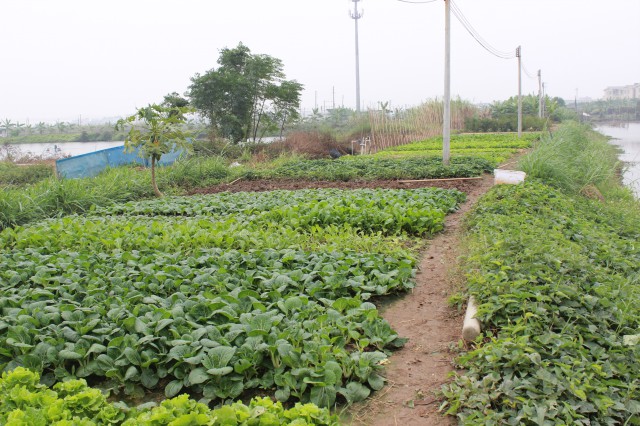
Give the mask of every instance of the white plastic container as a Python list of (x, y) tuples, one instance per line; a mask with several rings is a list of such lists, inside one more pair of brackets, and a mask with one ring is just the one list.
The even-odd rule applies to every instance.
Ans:
[(520, 183), (524, 181), (527, 173), (520, 171), (508, 170), (498, 169), (494, 169), (494, 184), (516, 184)]

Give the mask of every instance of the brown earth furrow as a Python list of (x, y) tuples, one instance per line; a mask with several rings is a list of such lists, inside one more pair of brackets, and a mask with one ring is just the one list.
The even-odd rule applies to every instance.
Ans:
[(444, 417), (437, 411), (441, 402), (435, 394), (448, 379), (448, 375), (453, 369), (454, 354), (449, 349), (461, 339), (462, 313), (449, 307), (448, 299), (454, 290), (452, 268), (456, 265), (460, 244), (460, 229), (463, 216), (493, 184), (493, 176), (487, 175), (471, 188), (465, 188), (467, 200), (459, 210), (446, 218), (445, 230), (432, 239), (423, 255), (416, 278), (416, 286), (411, 293), (391, 304), (381, 314), (401, 336), (409, 338), (408, 344), (390, 357), (385, 373), (389, 386), (376, 394), (369, 400), (352, 408), (350, 412), (352, 425), (382, 426), (397, 425), (446, 425), (455, 424), (455, 419)]

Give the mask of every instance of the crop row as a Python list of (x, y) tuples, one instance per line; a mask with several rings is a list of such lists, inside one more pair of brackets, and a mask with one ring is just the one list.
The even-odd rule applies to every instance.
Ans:
[(39, 383), (39, 374), (19, 367), (10, 372), (4, 372), (0, 380), (0, 424), (13, 426), (24, 425), (34, 426), (55, 425), (114, 425), (133, 426), (204, 425), (219, 426), (226, 425), (263, 426), (289, 424), (303, 426), (334, 426), (338, 424), (337, 416), (331, 415), (328, 409), (322, 409), (312, 404), (298, 404), (286, 410), (279, 401), (274, 403), (270, 398), (254, 398), (247, 405), (238, 402), (212, 410), (205, 405), (197, 402), (184, 395), (167, 400), (158, 405), (154, 403), (132, 408), (108, 401), (107, 397), (98, 389), (88, 387), (84, 379), (75, 379), (58, 383), (51, 388)]
[(572, 198), (539, 182), (496, 188), (478, 204), (470, 221), (470, 257), (467, 264), (470, 291), (480, 303), (478, 317), (487, 331), (485, 338), (476, 349), (461, 357), (460, 364), (469, 371), (448, 387), (449, 413), (458, 415), (464, 424), (640, 424), (640, 281), (640, 223), (636, 210), (618, 211), (615, 203), (607, 204)]
[[(24, 365), (43, 372), (43, 380), (49, 384), (69, 376), (109, 379), (105, 386), (139, 396), (147, 389), (163, 388), (168, 397), (185, 390), (203, 394), (205, 398), (231, 399), (250, 389), (276, 390), (278, 400), (293, 398), (331, 406), (339, 393), (350, 402), (361, 399), (384, 384), (380, 371), (387, 351), (404, 343), (366, 299), (413, 287), (414, 259), (403, 250), (354, 251), (343, 241), (339, 252), (317, 241), (312, 252), (294, 239), (311, 240), (309, 235), (321, 235), (320, 239), (335, 239), (342, 228), (349, 237), (371, 237), (370, 242), (382, 242), (370, 233), (409, 231), (418, 234), (439, 230), (429, 218), (441, 218), (464, 197), (456, 191), (419, 191), (365, 191), (350, 195), (341, 191), (265, 194), (255, 198), (232, 194), (141, 203), (87, 217), (69, 217), (2, 232), (0, 258), (0, 368)], [(368, 229), (359, 223), (363, 216), (375, 224)], [(274, 243), (258, 242), (264, 235), (275, 236)], [(285, 223), (279, 238), (277, 223)], [(215, 220), (220, 211), (224, 211), (224, 220)], [(283, 203), (287, 198), (295, 203), (291, 207)], [(127, 217), (127, 208), (138, 216)], [(323, 208), (314, 210), (314, 201)]]
[[(184, 387), (202, 392), (206, 397), (235, 398), (245, 389), (279, 387), (283, 401), (292, 393), (300, 399), (310, 386), (312, 402), (327, 406), (334, 402), (337, 389), (344, 382), (367, 383), (375, 389), (382, 387), (382, 379), (375, 373), (385, 355), (372, 349), (382, 350), (397, 344), (399, 338), (378, 315), (374, 305), (364, 302), (371, 294), (386, 294), (391, 291), (411, 287), (412, 265), (405, 260), (369, 255), (337, 253), (309, 254), (303, 252), (270, 250), (244, 253), (210, 249), (183, 260), (181, 254), (139, 253), (135, 252), (86, 254), (67, 252), (43, 256), (32, 253), (16, 253), (0, 262), (3, 273), (0, 362), (4, 366), (25, 365), (54, 372), (56, 380), (72, 375), (109, 377), (132, 394), (142, 393), (139, 384), (151, 390), (163, 379), (167, 396), (173, 396)], [(327, 363), (341, 371), (327, 372)], [(347, 347), (361, 348), (349, 354)], [(322, 387), (323, 395), (316, 394), (318, 385)]]
[(431, 156), (400, 158), (380, 158), (368, 156), (346, 156), (334, 161), (320, 160), (307, 160), (291, 161), (272, 169), (256, 172), (255, 176), (248, 170), (245, 178), (298, 179), (338, 181), (391, 179), (417, 179), (466, 177), (479, 176), (483, 173), (493, 171), (493, 164), (483, 159), (471, 157), (461, 157), (453, 158), (448, 166), (444, 165), (441, 158)]
[(445, 214), (455, 211), (457, 204), (465, 199), (465, 195), (459, 191), (434, 188), (425, 188), (414, 190), (365, 189), (349, 191), (334, 189), (321, 190), (279, 191), (256, 193), (224, 193), (214, 196), (204, 196), (187, 198), (179, 197), (124, 204), (98, 209), (96, 213), (100, 215), (195, 216), (233, 217), (237, 220), (247, 219), (253, 222), (268, 223), (276, 223), (282, 227), (290, 226), (297, 229), (307, 229), (313, 226), (347, 225), (366, 232), (382, 232), (386, 234), (401, 232), (420, 234), (440, 231)]
[[(519, 139), (516, 133), (501, 133), (499, 134), (469, 134), (453, 135), (451, 138), (450, 147), (453, 151), (469, 149), (488, 149), (511, 148), (521, 149), (530, 147), (532, 143), (540, 138), (540, 133), (524, 133)], [(426, 140), (399, 146), (388, 149), (391, 151), (421, 151), (442, 150), (442, 137), (435, 137)]]

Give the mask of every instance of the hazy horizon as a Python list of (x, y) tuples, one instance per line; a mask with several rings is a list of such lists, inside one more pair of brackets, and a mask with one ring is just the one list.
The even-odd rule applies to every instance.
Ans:
[[(6, 42), (0, 77), (0, 118), (23, 122), (87, 121), (93, 119), (124, 116), (145, 105), (161, 101), (164, 95), (171, 92), (185, 93), (192, 77), (215, 67), (220, 49), (243, 43), (254, 53), (268, 54), (282, 60), (286, 76), (305, 85), (301, 108), (343, 106), (355, 109), (354, 21), (347, 15), (355, 3), (347, 0), (267, 1), (251, 0), (186, 0), (178, 3), (161, 0), (114, 1), (46, 0), (4, 0), (0, 36)], [(523, 61), (532, 78), (523, 73), (523, 94), (538, 93), (538, 83), (535, 74), (541, 68), (548, 95), (564, 98), (601, 98), (605, 87), (640, 83), (640, 57), (637, 53), (640, 36), (640, 0), (614, 0), (606, 3), (593, 0), (454, 0), (473, 27), (492, 46), (503, 52), (513, 52), (518, 45), (522, 45)], [(358, 3), (365, 15), (359, 20), (361, 99), (365, 108), (389, 101), (392, 107), (412, 106), (443, 95), (444, 1), (414, 4), (392, 0), (365, 0)], [(501, 59), (484, 50), (452, 14), (451, 94), (478, 104), (506, 99), (517, 94), (517, 60)]]

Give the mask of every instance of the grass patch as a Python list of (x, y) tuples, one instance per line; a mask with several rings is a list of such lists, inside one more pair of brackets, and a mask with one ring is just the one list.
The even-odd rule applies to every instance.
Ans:
[(46, 164), (33, 164), (20, 166), (8, 161), (0, 161), (0, 187), (17, 187), (32, 184), (53, 176), (54, 174), (53, 166)]
[(587, 126), (572, 122), (564, 125), (551, 135), (545, 135), (536, 146), (533, 151), (521, 159), (519, 167), (533, 178), (540, 178), (551, 185), (572, 193), (577, 193), (592, 184), (602, 190), (612, 186), (611, 181), (617, 178), (620, 165), (617, 159), (618, 152), (616, 147), (608, 143), (606, 137), (592, 130)]

